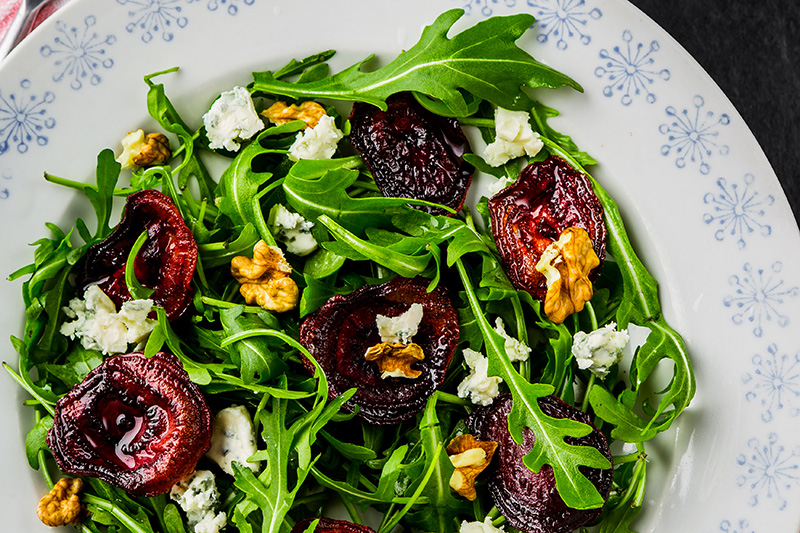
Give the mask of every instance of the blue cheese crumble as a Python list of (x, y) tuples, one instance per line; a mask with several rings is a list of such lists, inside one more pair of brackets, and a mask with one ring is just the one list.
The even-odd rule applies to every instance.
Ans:
[(265, 127), (256, 111), (254, 103), (248, 91), (242, 87), (235, 87), (230, 91), (223, 92), (212, 105), (208, 112), (202, 117), (211, 149), (223, 149), (233, 152), (239, 151), (241, 142), (249, 139)]
[(389, 317), (382, 315), (377, 315), (376, 320), (379, 334), (381, 338), (381, 342), (395, 344), (408, 344), (417, 333), (419, 325), (423, 316), (423, 306), (418, 303), (413, 303), (407, 311), (395, 317)]
[(495, 108), (495, 120), (496, 140), (485, 147), (484, 158), (489, 166), (497, 167), (513, 159), (526, 155), (530, 157), (535, 156), (544, 146), (538, 134), (532, 130), (529, 120), (531, 115), (524, 111), (513, 111), (502, 108)]
[(462, 521), (459, 531), (459, 533), (504, 533), (503, 525), (499, 529), (493, 525), (491, 518), (487, 516), (483, 522), (476, 521), (472, 522)]
[(492, 403), (495, 397), (499, 396), (499, 385), (502, 381), (502, 378), (496, 376), (488, 377), (488, 358), (484, 356), (480, 353), (469, 348), (465, 348), (462, 353), (465, 361), (471, 371), (457, 387), (457, 395), (461, 398), (469, 398), (473, 403), (486, 406)]
[(270, 225), (276, 240), (285, 244), (288, 252), (300, 256), (305, 256), (317, 249), (318, 244), (311, 232), (314, 223), (306, 220), (301, 214), (289, 211), (283, 204), (276, 204), (270, 212)]
[(344, 136), (343, 132), (336, 127), (334, 118), (329, 115), (324, 115), (319, 120), (316, 126), (312, 128), (307, 128), (297, 134), (296, 140), (289, 149), (289, 158), (293, 161), (297, 161), (303, 159), (330, 159), (335, 153), (338, 143)]
[(216, 414), (213, 425), (210, 448), (206, 455), (217, 463), (228, 475), (234, 475), (232, 464), (235, 460), (243, 466), (248, 466), (256, 473), (260, 468), (260, 462), (248, 462), (249, 458), (257, 451), (256, 437), (251, 417), (245, 406), (232, 406), (223, 409)]
[(65, 315), (71, 320), (61, 325), (60, 332), (72, 339), (79, 338), (83, 347), (89, 350), (97, 350), (107, 355), (127, 352), (130, 344), (144, 343), (158, 322), (147, 317), (153, 308), (153, 301), (149, 299), (125, 301), (118, 312), (114, 303), (98, 286), (92, 285), (86, 289), (83, 299), (77, 298), (70, 300), (68, 307), (63, 308)]
[(629, 336), (626, 330), (616, 331), (616, 323), (612, 322), (603, 327), (588, 333), (580, 331), (575, 334), (573, 342), (572, 353), (580, 369), (588, 369), (597, 376), (601, 378), (605, 377), (612, 366), (619, 363), (623, 356), (623, 351), (629, 340)]
[(219, 504), (220, 496), (213, 473), (205, 470), (197, 470), (173, 486), (170, 492), (170, 498), (180, 506), (186, 514), (190, 529), (195, 533), (217, 533), (228, 523), (224, 512), (217, 513), (216, 509)]
[(498, 317), (497, 316), (494, 330), (504, 338), (504, 348), (509, 359), (513, 362), (525, 361), (529, 359), (531, 348), (521, 341), (511, 336), (506, 332), (502, 318)]

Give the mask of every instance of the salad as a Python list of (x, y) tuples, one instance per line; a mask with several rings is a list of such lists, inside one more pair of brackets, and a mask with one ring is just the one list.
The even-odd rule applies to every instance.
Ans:
[[(161, 82), (170, 72), (147, 75), (148, 111), (164, 131), (128, 134), (122, 154), (100, 152), (94, 186), (48, 174), (48, 180), (83, 191), (96, 213), (96, 224), (78, 220), (70, 230), (47, 225), (53, 235), (38, 242), (33, 262), (11, 275), (25, 280), (26, 332), (13, 340), (20, 366), (8, 372), (31, 396), (38, 421), (26, 439), (28, 459), (54, 489), (40, 503), (45, 519), (91, 531), (289, 531), (359, 531), (405, 529), (428, 531), (568, 531), (599, 524), (602, 531), (629, 531), (645, 498), (648, 440), (669, 428), (695, 394), (691, 365), (681, 338), (661, 317), (656, 283), (636, 257), (614, 202), (586, 170), (596, 162), (547, 121), (558, 113), (532, 98), (526, 88), (581, 87), (514, 44), (534, 21), (527, 15), (491, 18), (448, 38), (447, 33), (462, 14), (457, 9), (443, 14), (423, 32), (419, 43), (382, 68), (369, 71), (362, 64), (331, 74), (328, 51), (261, 73), (219, 96), (203, 118), (180, 118)], [(476, 171), (496, 181), (496, 191), (471, 206), (464, 201)], [(634, 327), (648, 333), (630, 360), (619, 362)], [(664, 364), (673, 371), (667, 387), (653, 390), (651, 377)], [(347, 523), (326, 518), (331, 500), (339, 500), (350, 518)], [(226, 159), (226, 171), (212, 176), (203, 159)], [(113, 205), (125, 201), (123, 220), (112, 222)], [(470, 143), (465, 130), (483, 139)]]

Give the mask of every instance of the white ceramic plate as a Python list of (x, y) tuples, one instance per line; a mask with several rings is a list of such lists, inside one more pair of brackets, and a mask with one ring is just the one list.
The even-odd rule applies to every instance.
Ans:
[[(661, 284), (664, 313), (684, 336), (695, 362), (698, 392), (693, 404), (674, 428), (649, 447), (651, 466), (646, 509), (636, 526), (636, 531), (755, 533), (797, 533), (800, 523), (800, 340), (793, 332), (800, 323), (800, 235), (782, 191), (760, 148), (731, 104), (698, 65), (677, 43), (636, 9), (622, 0), (271, 0), (75, 0), (36, 30), (0, 67), (0, 227), (3, 233), (2, 276), (29, 262), (32, 249), (26, 245), (47, 234), (43, 224), (48, 220), (69, 227), (77, 212), (77, 194), (43, 182), (42, 171), (91, 182), (97, 152), (115, 145), (126, 131), (151, 124), (145, 109), (145, 74), (180, 65), (180, 72), (160, 79), (185, 118), (199, 116), (218, 92), (248, 81), (250, 71), (281, 67), (287, 60), (332, 47), (340, 52), (333, 64), (342, 68), (374, 52), (383, 63), (417, 40), (422, 27), (447, 8), (464, 7), (468, 15), (457, 24), (460, 29), (490, 15), (528, 11), (540, 21), (521, 41), (535, 56), (574, 77), (585, 87), (584, 95), (570, 90), (544, 91), (536, 96), (563, 113), (557, 124), (601, 163), (594, 174), (617, 200), (641, 256)], [(5, 428), (0, 448), (0, 477), (7, 486), (0, 504), (7, 531), (41, 531), (34, 509), (45, 486), (24, 460), (24, 436), (31, 424), (31, 410), (20, 407), (25, 398), (7, 376), (0, 376), (0, 407)], [(1, 284), (0, 337), (20, 334), (23, 322), (19, 282)], [(8, 343), (1, 357), (15, 366), (16, 355)]]

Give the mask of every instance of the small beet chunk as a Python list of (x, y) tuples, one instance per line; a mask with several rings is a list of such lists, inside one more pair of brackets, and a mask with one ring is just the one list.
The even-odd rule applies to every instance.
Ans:
[(147, 189), (128, 195), (124, 216), (119, 224), (105, 240), (89, 247), (77, 276), (77, 284), (83, 289), (92, 284), (97, 284), (118, 308), (123, 302), (133, 299), (125, 282), (125, 269), (128, 256), (139, 235), (147, 228), (148, 237), (138, 254), (134, 265), (136, 277), (143, 286), (156, 290), (151, 297), (155, 305), (163, 307), (169, 320), (173, 320), (181, 316), (192, 303), (193, 293), (191, 281), (196, 265), (198, 249), (192, 233), (186, 225), (178, 209), (169, 197), (154, 189)]
[[(464, 160), (464, 154), (470, 152), (469, 143), (456, 119), (439, 116), (429, 111), (419, 104), (410, 92), (394, 94), (386, 100), (388, 108), (385, 112), (373, 105), (355, 102), (350, 118), (351, 130), (350, 140), (369, 168), (380, 190), (385, 196), (420, 199), (448, 206), (456, 210), (461, 210), (475, 168)], [(423, 206), (419, 209), (435, 214), (445, 214), (444, 209)]]
[[(432, 292), (427, 292), (428, 280), (421, 278), (412, 279), (399, 277), (383, 284), (365, 286), (347, 295), (336, 295), (302, 322), (299, 339), (324, 370), (329, 383), (329, 394), (332, 399), (354, 387), (358, 391), (343, 407), (350, 411), (359, 406), (359, 416), (370, 423), (385, 425), (399, 423), (412, 417), (423, 408), (431, 394), (441, 385), (459, 339), (458, 315), (444, 289), (440, 286)], [(424, 359), (414, 363), (411, 368), (421, 372), (418, 378), (390, 377), (383, 379), (376, 363), (365, 358), (367, 349), (381, 342), (376, 323), (377, 314), (394, 317), (406, 312), (414, 302), (421, 304), (424, 310), (417, 334), (411, 340), (422, 348)], [(311, 372), (315, 371), (312, 363), (304, 358), (305, 367)]]
[(197, 462), (209, 450), (212, 425), (211, 413), (199, 388), (193, 383), (177, 358), (162, 351), (149, 358), (139, 352), (109, 358), (87, 375), (85, 379), (57, 402), (53, 425), (47, 436), (47, 443), (54, 455), (58, 467), (65, 473), (99, 478), (136, 496), (150, 496), (167, 492), (175, 483), (194, 470)]
[[(478, 439), (496, 441), (499, 445), (492, 463), (487, 471), (489, 492), (493, 501), (511, 526), (527, 533), (567, 533), (594, 522), (601, 513), (602, 508), (582, 510), (567, 507), (557, 490), (551, 465), (543, 465), (538, 474), (531, 471), (523, 462), (523, 457), (530, 452), (535, 441), (535, 435), (527, 428), (523, 428), (523, 442), (521, 446), (513, 440), (508, 430), (508, 416), (512, 407), (512, 395), (506, 394), (497, 397), (491, 406), (479, 407), (467, 420), (467, 424)], [(554, 396), (539, 397), (539, 405), (545, 414), (554, 418), (567, 418), (591, 425), (589, 415)], [(607, 500), (613, 477), (613, 470), (581, 467), (581, 471), (594, 485), (603, 498)], [(565, 438), (568, 444), (596, 447), (610, 462), (612, 458), (606, 439), (593, 425), (593, 432), (579, 439)]]
[(543, 252), (569, 227), (580, 227), (588, 233), (592, 246), (600, 261), (600, 265), (590, 271), (589, 278), (592, 282), (598, 278), (605, 256), (606, 228), (603, 219), (603, 208), (594, 192), (587, 176), (573, 169), (562, 159), (550, 155), (545, 161), (533, 163), (524, 168), (517, 181), (491, 198), (488, 203), (493, 236), (509, 277), (516, 288), (527, 291), (537, 299), (544, 301), (547, 291), (546, 277), (535, 268)]
[(314, 520), (319, 520), (314, 530), (315, 533), (376, 533), (373, 529), (367, 526), (355, 524), (351, 522), (341, 520), (337, 520), (329, 518), (318, 518), (310, 517), (301, 520), (295, 524), (290, 533), (304, 533)]

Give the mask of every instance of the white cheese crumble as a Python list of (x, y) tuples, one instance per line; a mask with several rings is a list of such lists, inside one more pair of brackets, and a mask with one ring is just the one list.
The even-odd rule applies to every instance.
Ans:
[(494, 330), (503, 337), (505, 341), (504, 344), (505, 350), (507, 355), (512, 362), (521, 361), (525, 361), (529, 359), (531, 348), (521, 341), (511, 336), (506, 332), (502, 318), (498, 317), (497, 316)]
[(336, 127), (334, 118), (329, 115), (324, 115), (320, 119), (317, 125), (313, 128), (307, 128), (297, 134), (296, 140), (289, 149), (289, 156), (292, 161), (297, 161), (303, 159), (330, 159), (334, 154), (338, 143), (344, 136), (343, 132)]
[(270, 215), (271, 225), (276, 240), (285, 244), (288, 252), (300, 256), (305, 256), (317, 249), (318, 244), (311, 232), (314, 223), (306, 220), (302, 215), (289, 211), (283, 204), (276, 204), (272, 209)]
[(496, 137), (495, 141), (485, 147), (484, 158), (489, 166), (497, 167), (512, 159), (526, 155), (531, 157), (537, 154), (543, 146), (538, 134), (532, 130), (529, 121), (530, 115), (524, 111), (513, 111), (501, 108), (495, 108), (495, 121)]
[(236, 86), (230, 91), (223, 92), (212, 105), (208, 112), (202, 117), (211, 149), (224, 149), (234, 152), (239, 150), (241, 141), (249, 139), (265, 127), (255, 109), (254, 103), (249, 93), (245, 88)]
[(412, 337), (416, 334), (423, 315), (423, 306), (418, 303), (413, 303), (407, 311), (395, 317), (389, 317), (382, 315), (377, 315), (376, 322), (381, 340), (380, 342), (396, 344), (407, 344), (411, 342)]
[(488, 405), (492, 403), (495, 397), (499, 396), (499, 385), (502, 381), (502, 378), (496, 376), (488, 377), (488, 358), (484, 356), (480, 353), (469, 348), (465, 348), (462, 352), (465, 361), (470, 368), (470, 372), (466, 377), (457, 387), (457, 393), (459, 397), (464, 398), (469, 397), (473, 403), (481, 405)]
[(157, 324), (157, 320), (148, 318), (154, 302), (150, 299), (125, 301), (118, 313), (112, 300), (95, 284), (86, 289), (83, 299), (74, 298), (69, 302), (69, 306), (63, 308), (64, 314), (73, 321), (63, 323), (59, 332), (73, 339), (80, 338), (83, 347), (90, 350), (98, 350), (108, 355), (127, 352), (129, 344), (143, 343)]
[(232, 464), (235, 460), (243, 466), (248, 466), (256, 473), (260, 468), (260, 463), (247, 461), (257, 450), (256, 437), (251, 417), (245, 406), (232, 406), (223, 409), (216, 414), (213, 425), (210, 448), (206, 455), (217, 463), (227, 474), (234, 475)]
[(227, 523), (225, 512), (216, 513), (215, 509), (219, 502), (220, 495), (215, 482), (215, 478), (212, 472), (205, 470), (197, 470), (173, 486), (170, 492), (170, 498), (177, 502), (187, 515), (188, 524), (194, 533), (218, 533)]
[(137, 156), (141, 147), (145, 142), (145, 135), (144, 130), (140, 129), (133, 132), (130, 132), (121, 140), (122, 152), (115, 160), (120, 164), (122, 169), (126, 169), (135, 168), (136, 166), (133, 162), (133, 158)]
[(472, 522), (462, 521), (460, 528), (459, 533), (502, 533), (505, 531), (502, 525), (499, 529), (493, 525), (490, 517), (486, 517), (483, 523), (476, 521)]
[(588, 334), (580, 331), (575, 334), (573, 342), (572, 353), (580, 369), (588, 369), (597, 376), (603, 378), (608, 374), (610, 368), (622, 359), (623, 351), (629, 340), (629, 336), (626, 330), (616, 331), (616, 324), (612, 322), (602, 328), (595, 330)]
[(496, 195), (501, 191), (515, 182), (515, 180), (509, 177), (504, 178), (498, 178), (495, 182), (488, 186), (487, 193), (490, 198)]

